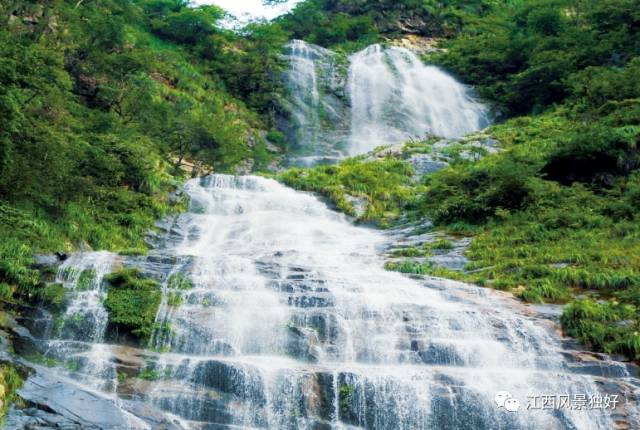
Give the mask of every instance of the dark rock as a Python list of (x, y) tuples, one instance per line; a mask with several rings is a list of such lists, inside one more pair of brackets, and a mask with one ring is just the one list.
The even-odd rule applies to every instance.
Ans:
[(264, 384), (259, 372), (251, 367), (235, 363), (212, 360), (199, 363), (194, 370), (192, 378), (193, 382), (236, 396), (241, 399), (246, 400), (250, 400), (254, 405), (263, 406), (266, 402)]
[(54, 254), (55, 255), (35, 255), (34, 260), (35, 260), (32, 266), (35, 269), (41, 269), (47, 267), (55, 267), (60, 264), (62, 260), (58, 256)]
[[(87, 390), (67, 379), (53, 375), (49, 369), (36, 366), (36, 373), (29, 377), (18, 393), (27, 405), (26, 409), (21, 410), (13, 408), (7, 418), (7, 423), (11, 423), (10, 428), (24, 428), (109, 429), (120, 430), (142, 428), (147, 423), (153, 422), (157, 423), (164, 422), (166, 418), (148, 406), (144, 407), (146, 414), (145, 419), (141, 419), (139, 426), (135, 426), (135, 421), (112, 399), (92, 391)], [(176, 429), (180, 428), (175, 425), (164, 427)]]

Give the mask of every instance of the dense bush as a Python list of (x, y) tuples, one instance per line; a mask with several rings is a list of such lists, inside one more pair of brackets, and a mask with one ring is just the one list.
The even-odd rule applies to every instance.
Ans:
[[(279, 175), (279, 179), (293, 188), (316, 192), (326, 197), (339, 209), (352, 216), (357, 216), (359, 221), (375, 223), (382, 227), (388, 227), (392, 221), (399, 217), (402, 210), (406, 208), (415, 197), (415, 186), (412, 167), (404, 161), (390, 158), (381, 160), (365, 161), (357, 157), (346, 160), (337, 166), (319, 166), (312, 169), (291, 169)], [(363, 204), (363, 213), (359, 214), (353, 203), (353, 198), (361, 199)]]
[(401, 0), (352, 1), (344, 0), (308, 0), (298, 4), (293, 11), (278, 20), (284, 29), (291, 33), (293, 38), (301, 39), (327, 47), (340, 48), (351, 51), (390, 37), (398, 37), (409, 32), (420, 35), (433, 37), (454, 36), (462, 27), (466, 17), (487, 12), (495, 2), (482, 0), (465, 1)]
[[(499, 105), (505, 114), (512, 115), (541, 111), (584, 89), (585, 79), (597, 73), (586, 68), (598, 66), (613, 67), (623, 66), (640, 54), (639, 32), (640, 24), (640, 7), (636, 0), (615, 0), (576, 2), (569, 0), (537, 0), (524, 2), (505, 2), (491, 13), (467, 23), (461, 36), (452, 40), (448, 51), (440, 60), (469, 82), (477, 86), (481, 94)], [(594, 96), (619, 86), (629, 90), (633, 77), (630, 69), (628, 84), (611, 83), (618, 79), (606, 80), (602, 87), (594, 86)], [(611, 70), (601, 70), (599, 74), (608, 78), (626, 76)]]
[(155, 319), (161, 300), (161, 294), (159, 282), (143, 277), (137, 270), (124, 270), (108, 275), (105, 279), (108, 284), (108, 292), (104, 304), (109, 314), (109, 325), (120, 334), (132, 334), (142, 342), (146, 341), (153, 332)]
[(491, 160), (477, 164), (465, 163), (443, 171), (427, 179), (427, 191), (423, 204), (433, 214), (435, 222), (442, 223), (447, 223), (459, 221), (474, 223), (484, 222), (501, 211), (517, 210), (523, 208), (527, 203), (532, 191), (529, 181), (533, 171), (533, 167), (504, 156), (496, 161)]
[(143, 237), (155, 219), (175, 209), (167, 197), (182, 175), (181, 164), (185, 159), (217, 171), (235, 171), (239, 166), (264, 165), (271, 159), (256, 130), (266, 126), (267, 117), (247, 110), (244, 101), (256, 107), (264, 107), (277, 89), (261, 84), (242, 90), (235, 82), (274, 82), (276, 49), (282, 38), (266, 38), (268, 25), (242, 34), (231, 33), (216, 26), (222, 12), (214, 7), (191, 8), (182, 0), (109, 0), (98, 2), (44, 2), (13, 1), (0, 4), (0, 158), (0, 255), (4, 264), (0, 276), (3, 293), (32, 287), (33, 282), (25, 276), (32, 252), (71, 250), (81, 242), (93, 247), (118, 251), (145, 248)]
[(610, 175), (626, 175), (640, 166), (640, 154), (636, 146), (636, 138), (627, 136), (619, 130), (603, 127), (582, 128), (579, 133), (572, 135), (549, 155), (547, 163), (542, 171), (550, 179), (558, 181), (564, 184), (570, 184), (574, 182), (598, 182), (603, 185), (607, 185), (611, 180)]

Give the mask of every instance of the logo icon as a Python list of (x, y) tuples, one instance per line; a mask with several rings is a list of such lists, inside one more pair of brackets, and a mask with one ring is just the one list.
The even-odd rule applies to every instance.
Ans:
[(498, 408), (503, 408), (510, 412), (514, 412), (518, 411), (520, 407), (520, 403), (517, 399), (513, 398), (509, 392), (505, 391), (500, 391), (496, 393), (494, 400), (496, 404), (497, 404)]

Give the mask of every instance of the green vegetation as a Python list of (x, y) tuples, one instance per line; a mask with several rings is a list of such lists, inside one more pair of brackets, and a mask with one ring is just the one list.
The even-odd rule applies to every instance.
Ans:
[[(267, 130), (266, 139), (282, 148), (286, 142), (274, 125), (279, 100), (282, 44), (292, 36), (347, 52), (408, 33), (441, 38), (445, 50), (426, 59), (449, 68), (492, 103), (501, 122), (488, 132), (502, 143), (504, 151), (478, 160), (463, 156), (464, 139), (440, 155), (451, 163), (449, 168), (420, 179), (403, 158), (410, 152), (432, 153), (432, 141), (408, 143), (403, 154), (349, 159), (339, 165), (290, 170), (277, 175), (279, 180), (298, 189), (316, 192), (359, 221), (388, 227), (400, 221), (431, 218), (439, 230), (475, 237), (467, 254), (471, 261), (467, 273), (450, 272), (418, 259), (453, 247), (449, 241), (395, 251), (392, 255), (416, 260), (388, 263), (389, 270), (450, 277), (510, 291), (531, 302), (569, 302), (577, 294), (582, 298), (569, 304), (561, 321), (567, 332), (593, 347), (640, 360), (640, 170), (640, 11), (637, 0), (572, 1), (568, 0), (378, 1), (306, 0), (275, 23), (253, 23), (237, 33), (219, 27), (223, 12), (215, 6), (190, 6), (183, 0), (128, 0), (36, 2), (17, 0), (0, 4), (0, 301), (37, 303), (56, 308), (64, 305), (65, 289), (31, 266), (34, 252), (72, 251), (81, 245), (129, 254), (143, 254), (147, 248), (143, 238), (157, 218), (184, 209), (185, 202), (168, 197), (188, 174), (261, 170), (273, 160), (258, 130)], [(107, 307), (111, 325), (145, 342), (154, 330), (168, 334), (172, 327), (154, 322), (161, 296), (159, 284), (126, 269), (108, 277)], [(193, 282), (178, 272), (167, 280), (169, 306), (179, 306)], [(88, 289), (95, 280), (95, 272), (81, 272), (77, 289)]]
[[(404, 161), (391, 158), (370, 161), (364, 160), (361, 156), (347, 160), (337, 166), (320, 166), (310, 169), (291, 169), (279, 175), (278, 179), (290, 186), (297, 189), (316, 192), (327, 198), (339, 209), (352, 216), (357, 216), (359, 222), (374, 222), (381, 227), (388, 227), (392, 221), (398, 218), (403, 210), (413, 199), (416, 188), (416, 184), (413, 178), (414, 173), (412, 167)], [(364, 199), (364, 212), (359, 215), (349, 197)]]
[(340, 411), (341, 415), (346, 415), (350, 414), (351, 410), (350, 405), (351, 398), (352, 398), (355, 391), (355, 386), (351, 384), (344, 383), (340, 385), (338, 392)]
[(335, 49), (341, 49), (348, 52), (363, 48), (370, 44), (382, 41), (389, 38), (400, 37), (409, 32), (422, 36), (439, 37), (449, 37), (455, 35), (463, 26), (467, 17), (474, 17), (478, 14), (483, 14), (490, 9), (491, 5), (502, 2), (498, 1), (474, 0), (470, 1), (394, 0), (361, 1), (357, 2), (346, 0), (308, 0), (298, 4), (292, 12), (278, 19), (278, 23), (295, 38)]
[(179, 307), (183, 302), (183, 298), (180, 292), (171, 292), (168, 294), (167, 301), (167, 305), (171, 307)]
[(433, 218), (441, 228), (475, 235), (468, 255), (472, 261), (465, 279), (503, 289), (511, 289), (527, 301), (564, 303), (576, 293), (593, 297), (572, 302), (566, 309), (561, 322), (569, 334), (600, 350), (623, 353), (636, 360), (640, 359), (638, 328), (640, 320), (640, 234), (638, 214), (640, 207), (640, 152), (640, 88), (637, 77), (640, 73), (640, 10), (634, 1), (573, 2), (560, 0), (541, 0), (507, 4), (466, 25), (461, 35), (448, 43), (448, 52), (435, 58), (478, 87), (481, 94), (493, 101), (504, 115), (542, 113), (536, 116), (514, 118), (490, 130), (507, 150), (474, 163), (460, 162), (424, 180), (427, 190), (416, 210)]
[(455, 246), (453, 242), (447, 239), (439, 239), (427, 245), (429, 249), (442, 251), (451, 250), (455, 248)]
[(640, 336), (637, 324), (637, 299), (631, 304), (621, 303), (615, 300), (601, 302), (586, 299), (576, 301), (567, 306), (562, 317), (562, 323), (568, 334), (581, 340), (588, 346), (610, 353), (622, 353), (637, 360), (640, 356)]
[(96, 282), (96, 278), (97, 274), (95, 269), (90, 268), (84, 270), (80, 273), (79, 277), (76, 283), (76, 289), (81, 291), (85, 291), (93, 288), (93, 284)]
[(109, 324), (120, 332), (130, 333), (143, 343), (150, 337), (153, 332), (156, 315), (161, 301), (161, 292), (159, 283), (151, 279), (145, 278), (136, 269), (127, 269), (107, 275), (108, 291), (104, 304), (109, 314)]
[(476, 19), (468, 20), (462, 33), (447, 45), (448, 52), (439, 59), (442, 63), (476, 86), (482, 95), (498, 104), (500, 110), (509, 115), (543, 111), (551, 105), (569, 99), (578, 100), (580, 105), (594, 103), (599, 107), (610, 101), (633, 99), (634, 85), (637, 91), (637, 80), (631, 79), (630, 71), (621, 70), (640, 52), (638, 41), (640, 14), (636, 0), (573, 1), (569, 0), (506, 1), (493, 7), (490, 13)]
[[(355, 5), (350, 2), (314, 0), (302, 3), (279, 23), (299, 38), (348, 51), (395, 33), (397, 21), (426, 23), (415, 33), (442, 37), (446, 51), (430, 55), (426, 60), (441, 64), (478, 89), (479, 93), (493, 104), (498, 117), (506, 122), (493, 126), (488, 133), (501, 142), (505, 151), (480, 158), (460, 156), (464, 141), (442, 154), (451, 166), (412, 184), (408, 171), (394, 179), (381, 179), (373, 167), (388, 170), (400, 161), (389, 158), (376, 161), (354, 159), (337, 166), (285, 172), (279, 178), (295, 188), (317, 192), (329, 198), (341, 210), (354, 216), (355, 210), (349, 195), (366, 198), (368, 219), (387, 227), (405, 213), (408, 219), (432, 218), (437, 228), (451, 234), (472, 235), (474, 239), (467, 255), (472, 261), (464, 274), (444, 270), (417, 258), (452, 245), (446, 243), (394, 250), (390, 256), (407, 260), (389, 262), (387, 268), (408, 273), (450, 277), (514, 292), (526, 301), (565, 303), (577, 295), (589, 297), (569, 304), (562, 321), (567, 332), (595, 348), (640, 359), (638, 336), (640, 320), (640, 171), (640, 34), (640, 10), (635, 0), (580, 2), (566, 0), (500, 1), (462, 2), (365, 2)], [(430, 141), (405, 144), (405, 151), (431, 153)]]
[(149, 381), (154, 381), (158, 380), (162, 378), (162, 376), (159, 371), (154, 368), (148, 367), (144, 367), (146, 368), (141, 369), (138, 375), (138, 378)]
[(189, 277), (180, 272), (176, 272), (169, 276), (167, 283), (167, 288), (173, 290), (188, 290), (193, 288), (193, 283)]
[(10, 406), (19, 399), (17, 391), (23, 384), (23, 379), (13, 366), (2, 364), (0, 366), (0, 425)]
[(273, 99), (279, 90), (277, 75), (280, 65), (278, 53), (287, 35), (275, 25), (255, 24), (238, 34), (218, 27), (222, 12), (214, 6), (189, 7), (183, 0), (110, 0), (98, 2), (55, 1), (42, 3), (19, 0), (0, 4), (0, 205), (0, 294), (4, 300), (28, 299), (40, 281), (38, 273), (29, 269), (33, 252), (71, 251), (83, 243), (100, 250), (145, 253), (144, 235), (156, 219), (184, 207), (184, 202), (175, 202), (167, 197), (184, 175), (182, 162), (191, 161), (200, 171), (263, 168), (271, 159), (257, 130), (272, 128)]

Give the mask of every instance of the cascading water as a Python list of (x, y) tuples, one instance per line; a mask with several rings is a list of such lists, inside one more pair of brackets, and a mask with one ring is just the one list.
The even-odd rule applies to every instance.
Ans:
[[(186, 186), (192, 207), (172, 224), (163, 243), (148, 256), (125, 259), (122, 264), (135, 267), (163, 281), (163, 303), (158, 314), (158, 327), (152, 341), (153, 350), (122, 353), (119, 346), (103, 347), (101, 361), (109, 363), (119, 375), (124, 362), (145, 359), (138, 366), (155, 377), (115, 379), (117, 394), (167, 412), (175, 428), (366, 429), (612, 429), (609, 410), (526, 410), (527, 396), (595, 394), (601, 392), (593, 377), (574, 372), (562, 354), (560, 342), (550, 327), (505, 305), (506, 299), (488, 290), (444, 280), (417, 281), (384, 269), (380, 251), (390, 238), (374, 230), (353, 226), (345, 216), (335, 213), (314, 196), (292, 190), (270, 179), (216, 175), (190, 181)], [(106, 254), (87, 254), (75, 256), (61, 271), (87, 314), (104, 315), (98, 300), (84, 299), (85, 295), (100, 294), (100, 276), (114, 260)], [(110, 391), (103, 381), (115, 381), (99, 366), (80, 368), (82, 383)], [(498, 391), (507, 391), (523, 405), (517, 413), (497, 408), (493, 400)], [(87, 292), (78, 291), (78, 273), (89, 268), (96, 269), (95, 281)], [(87, 345), (102, 345), (102, 335), (87, 336)], [(170, 279), (178, 274), (187, 283), (177, 288)], [(171, 304), (171, 296), (179, 290), (182, 300)], [(125, 402), (123, 407), (135, 415), (140, 411)], [(127, 428), (148, 428), (130, 421)], [(96, 318), (96, 331), (102, 330), (101, 318)], [(618, 376), (629, 377), (622, 364)]]
[(313, 156), (301, 159), (295, 153), (293, 163), (306, 164), (365, 153), (379, 146), (399, 143), (432, 135), (450, 138), (459, 137), (487, 126), (489, 122), (487, 108), (475, 99), (471, 91), (437, 67), (424, 65), (416, 54), (407, 49), (391, 46), (373, 45), (340, 62), (339, 55), (323, 48), (300, 41), (293, 41), (288, 45), (286, 58), (290, 67), (284, 78), (288, 93), (285, 105), (288, 115), (280, 124), (296, 147)]
[[(56, 281), (65, 287), (71, 300), (62, 315), (33, 318), (31, 342), (40, 348), (54, 369), (39, 368), (37, 377), (29, 379), (31, 399), (47, 405), (32, 412), (14, 412), (7, 417), (11, 428), (34, 428), (47, 419), (59, 428), (152, 429), (225, 429), (250, 428), (289, 429), (610, 429), (621, 416), (625, 425), (640, 427), (635, 399), (638, 383), (624, 364), (609, 361), (605, 370), (575, 363), (547, 321), (529, 314), (514, 302), (492, 291), (446, 280), (409, 278), (383, 269), (382, 249), (393, 239), (379, 231), (358, 227), (310, 194), (297, 192), (266, 178), (217, 175), (189, 181), (185, 188), (191, 199), (189, 211), (163, 225), (166, 232), (147, 256), (118, 256), (102, 251), (74, 255), (59, 268)], [(468, 90), (439, 69), (425, 65), (407, 49), (373, 45), (342, 64), (335, 53), (294, 40), (288, 47), (291, 131), (299, 143), (298, 161), (309, 163), (365, 152), (379, 145), (400, 142), (429, 133), (452, 137), (479, 129), (487, 123), (483, 106), (474, 100)], [(152, 335), (145, 346), (109, 336), (109, 314), (103, 305), (107, 292), (104, 275), (122, 267), (135, 267), (143, 275), (157, 280), (163, 292)], [(527, 409), (529, 396), (584, 396), (623, 393), (619, 409)], [(521, 406), (517, 413), (496, 406), (495, 395), (507, 391)], [(65, 417), (50, 418), (49, 409)]]
[(60, 267), (56, 280), (67, 288), (72, 290), (73, 296), (64, 314), (58, 317), (50, 332), (52, 339), (47, 342), (47, 355), (64, 363), (68, 368), (73, 370), (78, 379), (94, 388), (109, 391), (115, 391), (117, 384), (116, 366), (109, 362), (111, 357), (110, 346), (104, 342), (108, 319), (108, 314), (102, 303), (107, 295), (103, 287), (103, 277), (112, 271), (117, 257), (106, 251), (75, 255)]
[(414, 53), (404, 48), (394, 47), (384, 48), (380, 45), (373, 45), (351, 57), (348, 86), (352, 106), (350, 156), (365, 153), (378, 146), (403, 142), (412, 139), (419, 139), (428, 134), (450, 138), (459, 137), (488, 125), (486, 109), (482, 104), (474, 100), (469, 90), (437, 67), (424, 65)]
[(345, 103), (345, 88), (346, 66), (339, 62), (337, 54), (327, 49), (298, 40), (293, 40), (286, 46), (284, 59), (290, 64), (284, 78), (288, 96), (283, 102), (289, 115), (281, 120), (278, 126), (286, 132), (290, 141), (295, 142), (291, 156), (297, 164), (309, 165), (323, 160), (334, 161), (342, 157), (340, 150), (347, 142), (347, 127), (348, 109)]

